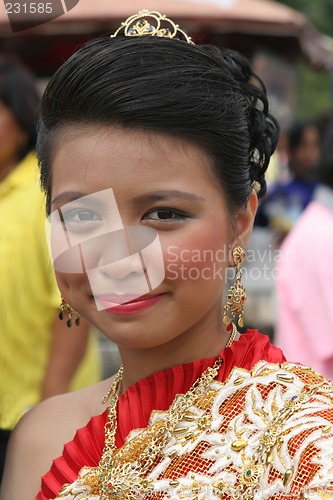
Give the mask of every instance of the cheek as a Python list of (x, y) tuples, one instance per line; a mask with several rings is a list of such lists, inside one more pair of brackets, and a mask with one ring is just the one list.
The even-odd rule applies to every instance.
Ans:
[(210, 286), (210, 282), (215, 281), (220, 285), (225, 278), (225, 270), (228, 265), (228, 252), (229, 252), (227, 235), (222, 232), (218, 233), (207, 229), (199, 231), (191, 236), (182, 238), (169, 245), (163, 244), (163, 251), (166, 275), (166, 279), (172, 281), (200, 281), (201, 287), (203, 282), (207, 282), (207, 286)]
[(68, 301), (70, 301), (70, 296), (73, 295), (74, 296), (77, 291), (84, 286), (85, 288), (90, 287), (87, 275), (83, 273), (64, 273), (55, 271), (56, 280), (60, 291), (64, 296), (68, 296)]

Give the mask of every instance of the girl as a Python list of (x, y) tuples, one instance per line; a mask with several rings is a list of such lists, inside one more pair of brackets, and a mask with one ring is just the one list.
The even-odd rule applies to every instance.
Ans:
[[(252, 329), (239, 336), (235, 321), (241, 326), (246, 293), (241, 282), (241, 266), (259, 198), (266, 190), (264, 174), (277, 141), (278, 126), (269, 114), (264, 86), (252, 72), (248, 63), (238, 54), (208, 46), (198, 46), (172, 21), (157, 13), (144, 11), (127, 19), (113, 37), (105, 37), (88, 44), (71, 57), (52, 78), (43, 97), (39, 138), (39, 156), (43, 186), (48, 195), (47, 207), (51, 222), (51, 247), (58, 283), (70, 316), (82, 315), (118, 345), (123, 365), (114, 378), (79, 392), (50, 399), (24, 418), (15, 433), (8, 462), (3, 500), (33, 499), (43, 480), (37, 499), (150, 499), (283, 498), (305, 494), (305, 488), (326, 487), (333, 476), (331, 424), (333, 420), (332, 386), (313, 371), (284, 361), (282, 352), (270, 344), (267, 337)], [(223, 302), (224, 275), (229, 265), (236, 268), (235, 282)]]

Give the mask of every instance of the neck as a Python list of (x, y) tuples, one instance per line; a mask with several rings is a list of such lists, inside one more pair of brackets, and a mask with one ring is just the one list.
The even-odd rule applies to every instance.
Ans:
[(119, 346), (119, 349), (124, 369), (123, 377), (121, 387), (121, 393), (125, 392), (129, 386), (133, 385), (139, 380), (159, 371), (183, 364), (190, 363), (196, 360), (218, 356), (229, 340), (230, 332), (226, 331), (221, 318), (221, 313), (203, 319), (200, 324), (198, 324), (170, 342), (150, 349), (126, 349)]

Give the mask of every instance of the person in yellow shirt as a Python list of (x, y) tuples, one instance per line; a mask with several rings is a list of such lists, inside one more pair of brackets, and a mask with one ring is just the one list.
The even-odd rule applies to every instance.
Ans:
[(40, 188), (37, 163), (34, 151), (36, 139), (36, 114), (39, 104), (39, 98), (33, 78), (27, 70), (13, 61), (2, 59), (0, 63), (0, 286), (0, 364), (1, 368), (0, 387), (0, 479), (3, 469), (7, 445), (11, 431), (24, 413), (42, 399), (95, 383), (99, 380), (99, 363), (95, 337), (89, 333), (89, 325), (85, 322), (68, 330), (66, 322), (59, 319), (60, 292), (57, 287), (47, 248), (45, 233), (45, 200)]

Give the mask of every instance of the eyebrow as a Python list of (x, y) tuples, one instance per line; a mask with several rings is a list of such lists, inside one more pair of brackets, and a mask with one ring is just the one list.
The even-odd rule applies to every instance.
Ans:
[(198, 195), (193, 193), (176, 190), (164, 190), (162, 191), (152, 192), (141, 195), (133, 198), (133, 203), (139, 204), (149, 202), (162, 201), (171, 198), (183, 200), (194, 201), (200, 201), (204, 203), (205, 199)]
[(53, 204), (65, 202), (67, 203), (73, 201), (74, 201), (82, 197), (87, 196), (87, 193), (83, 193), (79, 192), (69, 191), (70, 192), (65, 192), (58, 195), (50, 202)]
[[(135, 197), (131, 200), (136, 204), (140, 204), (158, 201), (162, 201), (167, 199), (172, 198), (183, 200), (194, 201), (206, 201), (202, 197), (193, 193), (176, 190), (165, 190), (161, 191), (151, 192)], [(52, 204), (61, 203), (68, 203), (76, 200), (82, 197), (87, 196), (87, 193), (76, 192), (74, 191), (68, 191), (70, 192), (65, 192), (58, 195), (52, 200)]]

